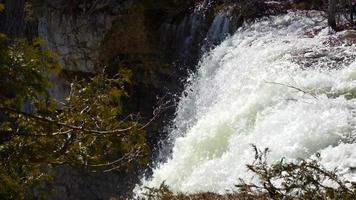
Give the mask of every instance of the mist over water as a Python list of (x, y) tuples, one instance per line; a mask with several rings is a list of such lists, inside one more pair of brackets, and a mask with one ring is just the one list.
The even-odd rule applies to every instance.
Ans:
[(319, 151), (322, 156), (321, 162), (328, 168), (339, 167), (347, 179), (356, 180), (355, 176), (350, 172), (350, 167), (356, 167), (356, 146), (353, 142), (356, 136), (356, 47), (345, 42), (346, 32), (330, 34), (325, 21), (320, 12), (297, 12), (269, 18), (252, 24), (247, 24), (202, 58), (197, 71), (190, 79), (178, 107), (171, 136), (174, 140), (172, 153), (167, 162), (159, 164), (151, 177), (143, 181), (143, 186), (158, 187), (163, 181), (175, 192), (195, 193), (208, 191), (222, 193), (233, 191), (240, 178), (250, 181), (253, 177), (245, 166), (254, 160), (254, 153), (250, 144), (255, 144), (259, 149), (270, 148), (269, 162), (277, 161), (284, 157), (290, 160), (298, 158), (309, 158)]

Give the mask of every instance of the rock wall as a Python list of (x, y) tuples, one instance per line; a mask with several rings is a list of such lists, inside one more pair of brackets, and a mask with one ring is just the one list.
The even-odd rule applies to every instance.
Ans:
[[(106, 35), (111, 28), (113, 22), (123, 10), (129, 6), (129, 1), (116, 1), (120, 3), (116, 3), (113, 1), (103, 1), (95, 5), (95, 3), (84, 11), (77, 11), (73, 14), (67, 10), (71, 8), (55, 9), (59, 6), (53, 1), (45, 8), (42, 6), (39, 11), (38, 24), (38, 36), (46, 40), (48, 43), (49, 48), (53, 50), (59, 54), (60, 60), (65, 70), (84, 72), (94, 72), (94, 68), (99, 55), (98, 54), (100, 46)], [(108, 8), (104, 5), (112, 5)], [(80, 7), (83, 5), (75, 5)]]
[(0, 0), (0, 3), (6, 4), (6, 8), (4, 12), (0, 13), (0, 32), (4, 33), (12, 37), (22, 37), (30, 39), (30, 40), (38, 35), (37, 28), (37, 20), (31, 18), (27, 8), (26, 0)]
[(134, 173), (117, 172), (105, 173), (107, 174), (82, 172), (66, 167), (61, 167), (57, 172), (57, 176), (55, 182), (54, 189), (55, 193), (47, 200), (110, 200), (119, 199), (119, 197), (124, 196), (130, 191), (132, 191), (134, 186), (138, 181), (138, 175)]

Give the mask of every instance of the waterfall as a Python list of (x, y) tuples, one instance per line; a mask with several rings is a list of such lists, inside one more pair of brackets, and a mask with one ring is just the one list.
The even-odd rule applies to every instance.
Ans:
[(160, 29), (161, 45), (167, 49), (167, 52), (173, 61), (178, 61), (183, 64), (193, 67), (203, 52), (207, 51), (213, 46), (220, 43), (228, 36), (236, 30), (239, 24), (234, 22), (236, 13), (233, 12), (234, 6), (227, 6), (219, 10), (214, 4), (214, 0), (204, 0), (199, 3), (180, 20), (175, 19), (171, 19), (168, 23), (164, 23)]
[(309, 158), (320, 151), (322, 164), (329, 168), (340, 167), (340, 173), (349, 179), (356, 180), (350, 170), (356, 166), (356, 146), (353, 142), (356, 136), (356, 46), (346, 41), (350, 32), (330, 33), (322, 14), (315, 11), (307, 12), (291, 12), (287, 14), (263, 19), (251, 24), (246, 24), (235, 33), (201, 59), (197, 72), (190, 77), (179, 103), (171, 136), (173, 143), (172, 153), (167, 161), (158, 165), (149, 179), (143, 181), (143, 186), (158, 187), (163, 181), (175, 192), (184, 192), (189, 193), (208, 192), (227, 193), (235, 190), (234, 184), (238, 183), (239, 178), (253, 181), (253, 174), (247, 171), (246, 165), (254, 161), (254, 153), (250, 144), (255, 144), (259, 149), (269, 148), (271, 152), (268, 158), (268, 162), (278, 161), (282, 158), (292, 161), (298, 158)]

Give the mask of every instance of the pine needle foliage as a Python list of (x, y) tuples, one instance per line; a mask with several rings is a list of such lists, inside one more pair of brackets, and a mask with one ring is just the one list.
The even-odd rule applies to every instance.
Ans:
[(30, 43), (24, 40), (8, 41), (5, 35), (0, 35), (0, 164), (0, 199), (38, 199), (45, 198), (50, 192), (50, 183), (53, 178), (56, 167), (63, 165), (90, 172), (106, 172), (118, 170), (129, 170), (148, 162), (149, 149), (146, 144), (144, 126), (140, 125), (138, 117), (132, 115), (124, 116), (124, 109), (123, 100), (127, 95), (124, 88), (131, 84), (132, 71), (123, 69), (115, 76), (108, 76), (102, 71), (85, 80), (78, 80), (72, 83), (69, 96), (62, 102), (52, 99), (48, 91), (52, 84), (49, 77), (59, 72), (59, 66), (55, 55), (49, 51), (42, 49), (40, 40), (35, 40)]
[(146, 200), (166, 200), (170, 199), (179, 200), (247, 200), (253, 199), (262, 200), (274, 200), (278, 199), (289, 200), (308, 200), (312, 199), (321, 200), (331, 200), (335, 199), (352, 200), (356, 199), (356, 183), (345, 180), (339, 175), (337, 169), (329, 170), (323, 167), (320, 163), (320, 156), (318, 153), (314, 159), (300, 159), (294, 162), (286, 162), (284, 158), (281, 161), (270, 164), (267, 161), (269, 149), (261, 150), (254, 146), (252, 147), (255, 152), (255, 161), (247, 166), (248, 170), (253, 172), (258, 182), (248, 183), (244, 180), (240, 179), (235, 192), (231, 194), (222, 195), (211, 193), (187, 194), (180, 193), (178, 194), (172, 192), (168, 186), (163, 183), (159, 188), (146, 188), (145, 193), (142, 198)]
[(356, 183), (345, 180), (338, 175), (337, 169), (332, 170), (328, 170), (319, 163), (320, 154), (316, 154), (316, 159), (300, 159), (295, 162), (287, 162), (283, 159), (279, 162), (271, 164), (266, 163), (269, 151), (268, 149), (261, 151), (255, 146), (253, 146), (256, 159), (254, 163), (247, 165), (247, 168), (254, 173), (259, 180), (257, 184), (250, 183), (240, 180), (240, 184), (236, 185), (240, 190), (240, 193), (250, 195), (265, 195), (269, 197), (269, 199), (299, 199), (303, 200), (314, 199), (318, 199), (322, 200), (327, 199), (341, 199), (350, 200), (356, 198)]

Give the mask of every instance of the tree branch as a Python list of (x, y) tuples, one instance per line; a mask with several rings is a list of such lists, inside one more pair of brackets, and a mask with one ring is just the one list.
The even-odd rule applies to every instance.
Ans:
[(266, 83), (278, 85), (283, 86), (294, 89), (298, 91), (305, 93), (303, 94), (308, 94), (310, 95), (317, 100), (319, 99), (313, 94), (309, 92), (303, 90), (294, 86), (289, 85), (281, 83), (275, 82), (270, 82), (266, 81)]
[(83, 132), (95, 134), (103, 134), (101, 135), (110, 134), (116, 134), (126, 132), (134, 128), (134, 126), (129, 127), (124, 129), (106, 130), (97, 130), (87, 129), (80, 127), (76, 126), (61, 122), (56, 121), (52, 119), (36, 115), (31, 114), (11, 108), (0, 106), (0, 110), (4, 110), (3, 111), (22, 115), (26, 117), (31, 118), (35, 120), (53, 124), (57, 125), (57, 126), (69, 128), (73, 130)]
[(165, 95), (159, 99), (157, 108), (154, 109), (153, 113), (153, 117), (145, 124), (138, 129), (141, 130), (142, 130), (149, 126), (163, 111), (174, 106), (175, 105), (169, 105), (171, 102), (171, 100), (167, 100), (166, 102), (167, 95)]

